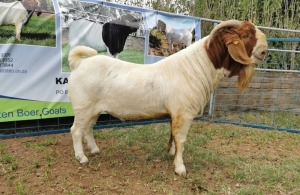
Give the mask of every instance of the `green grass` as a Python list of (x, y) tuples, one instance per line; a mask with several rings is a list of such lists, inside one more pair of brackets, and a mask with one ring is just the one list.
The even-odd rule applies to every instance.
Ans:
[[(124, 50), (119, 54), (118, 59), (134, 63), (143, 64), (144, 64), (144, 51), (136, 50)], [(62, 59), (62, 71), (65, 72), (70, 72), (70, 70), (68, 62), (68, 54), (70, 50), (70, 46), (68, 44), (64, 44), (62, 47), (63, 58)], [(106, 55), (106, 52), (102, 52), (99, 54)]]
[(16, 186), (17, 191), (17, 195), (26, 195), (27, 193), (25, 191), (24, 185), (20, 182), (16, 182), (15, 186)]
[(7, 148), (7, 145), (0, 143), (0, 165), (2, 165), (2, 171), (0, 168), (0, 175), (4, 173), (9, 173), (14, 171), (17, 170), (18, 166), (18, 164), (16, 160), (15, 159), (15, 155), (9, 152)]
[(26, 145), (28, 147), (33, 148), (37, 150), (42, 150), (46, 147), (53, 145), (56, 145), (57, 144), (57, 140), (55, 139), (46, 139), (46, 140), (39, 142), (27, 142)]
[(274, 127), (274, 129), (281, 128), (296, 129), (300, 129), (300, 120), (299, 113), (288, 111), (279, 111), (275, 112), (267, 111), (244, 111), (239, 113), (239, 112), (230, 111), (226, 112), (222, 111), (215, 111), (214, 114), (215, 119), (228, 120), (226, 121), (238, 122), (246, 124), (251, 124)]
[[(0, 39), (0, 43), (9, 44), (18, 44), (37, 45), (55, 47), (56, 45), (56, 41), (55, 18), (53, 17), (49, 17), (41, 15), (39, 17), (34, 15), (26, 26), (23, 26), (21, 33), (21, 41), (16, 40), (15, 37), (15, 26), (11, 25), (7, 26), (0, 26), (0, 33), (1, 31)], [(26, 37), (26, 34), (34, 34), (34, 36), (32, 37)], [(44, 36), (49, 37), (51, 38), (40, 38)]]
[(144, 64), (144, 51), (142, 50), (125, 50), (119, 54), (118, 58), (122, 60), (134, 63), (140, 64)]

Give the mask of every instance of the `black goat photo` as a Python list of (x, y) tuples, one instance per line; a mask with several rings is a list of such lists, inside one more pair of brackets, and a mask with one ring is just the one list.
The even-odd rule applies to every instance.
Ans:
[(62, 72), (70, 72), (67, 62), (66, 55), (68, 51), (76, 46), (81, 45), (90, 47), (96, 50), (98, 53), (131, 62), (143, 64), (144, 62), (144, 48), (145, 44), (144, 27), (144, 23), (142, 13), (138, 12), (106, 6), (106, 5), (74, 1), (71, 2), (62, 0), (59, 3), (61, 14), (61, 18), (63, 30), (62, 46), (64, 53), (64, 58), (62, 66)]

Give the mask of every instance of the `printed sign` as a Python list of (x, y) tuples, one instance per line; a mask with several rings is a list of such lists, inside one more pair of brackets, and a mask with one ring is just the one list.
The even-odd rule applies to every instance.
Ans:
[(96, 49), (100, 55), (108, 55), (123, 60), (141, 64), (147, 64), (156, 62), (185, 48), (200, 38), (200, 18), (176, 15), (152, 10), (99, 1), (43, 0), (25, 0), (21, 1), (0, 0), (0, 122), (49, 118), (64, 117), (73, 115), (72, 107), (68, 97), (68, 91), (67, 87), (70, 70), (68, 63), (68, 52), (77, 45), (85, 45)]

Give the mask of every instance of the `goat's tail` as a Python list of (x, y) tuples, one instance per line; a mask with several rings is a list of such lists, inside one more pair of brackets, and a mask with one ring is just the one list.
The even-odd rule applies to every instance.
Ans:
[(89, 57), (97, 55), (97, 51), (96, 50), (89, 47), (83, 46), (77, 46), (70, 50), (68, 57), (69, 65), (71, 71), (76, 70), (79, 66), (81, 62), (83, 56), (84, 57)]

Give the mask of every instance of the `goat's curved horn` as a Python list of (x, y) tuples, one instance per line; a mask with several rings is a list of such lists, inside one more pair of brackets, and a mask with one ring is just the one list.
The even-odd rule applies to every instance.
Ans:
[(240, 26), (242, 22), (237, 20), (227, 20), (229, 21), (224, 21), (219, 24), (218, 25), (214, 27), (210, 34), (210, 37), (208, 41), (208, 47), (209, 45), (210, 41), (213, 37), (214, 39), (214, 37), (216, 33), (217, 32), (221, 29), (225, 27), (234, 27), (232, 28), (240, 27)]

